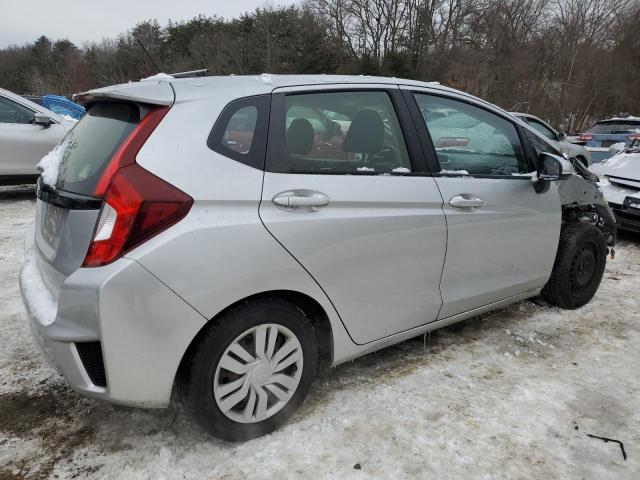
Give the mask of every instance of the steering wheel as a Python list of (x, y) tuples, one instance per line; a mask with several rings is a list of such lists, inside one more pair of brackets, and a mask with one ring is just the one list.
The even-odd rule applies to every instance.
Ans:
[(502, 164), (492, 168), (492, 170), (499, 173), (500, 174), (510, 175), (519, 173), (519, 168), (515, 166), (512, 164)]
[(374, 163), (385, 162), (391, 162), (400, 157), (398, 151), (395, 147), (389, 146), (384, 146), (368, 157), (368, 162), (370, 165)]

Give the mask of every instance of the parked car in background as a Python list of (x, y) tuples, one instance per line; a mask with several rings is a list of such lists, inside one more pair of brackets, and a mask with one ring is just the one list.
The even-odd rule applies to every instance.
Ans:
[(36, 165), (45, 154), (49, 151), (64, 137), (68, 130), (74, 126), (76, 122), (68, 120), (38, 104), (6, 90), (0, 88), (0, 184), (11, 184), (34, 183), (39, 175)]
[(61, 144), (59, 171), (50, 181), (46, 168), (37, 186), (36, 221), (27, 234), (25, 260), (20, 276), (21, 292), (35, 339), (76, 390), (86, 395), (134, 407), (167, 407), (175, 385), (183, 390), (185, 403), (209, 433), (226, 440), (245, 440), (269, 433), (284, 423), (301, 404), (319, 367), (334, 365), (449, 324), (540, 294), (551, 304), (575, 310), (589, 302), (600, 286), (609, 246), (615, 245), (615, 219), (590, 173), (578, 162), (564, 159), (540, 134), (498, 107), (467, 94), (437, 84), (391, 78), (328, 75), (282, 76), (210, 77), (198, 80), (163, 78), (92, 90), (80, 96), (89, 110)]
[(640, 232), (640, 139), (634, 141), (627, 147), (605, 160), (592, 166), (591, 170), (600, 177), (599, 185), (606, 199), (616, 215), (619, 228), (636, 232)]
[(581, 162), (586, 168), (592, 163), (591, 154), (584, 146), (569, 141), (564, 133), (558, 132), (547, 123), (535, 116), (527, 113), (511, 112), (514, 115), (527, 123), (541, 134), (553, 145), (564, 154), (571, 158), (575, 158)]
[(585, 146), (591, 154), (593, 164), (599, 162), (611, 156), (610, 147), (616, 144), (630, 145), (635, 140), (640, 139), (640, 117), (629, 116), (627, 117), (615, 117), (603, 120), (597, 122), (585, 132), (579, 134), (578, 141)]
[(86, 112), (84, 107), (70, 100), (63, 96), (55, 95), (45, 95), (43, 96), (24, 96), (29, 100), (42, 106), (69, 120), (79, 120)]

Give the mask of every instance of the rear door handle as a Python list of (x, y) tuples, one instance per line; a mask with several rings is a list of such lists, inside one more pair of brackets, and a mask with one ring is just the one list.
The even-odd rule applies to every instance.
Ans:
[(462, 194), (456, 195), (450, 199), (449, 204), (451, 207), (465, 209), (473, 209), (481, 207), (485, 204), (482, 199), (475, 195), (466, 193)]
[(275, 195), (272, 200), (275, 205), (282, 209), (287, 210), (300, 209), (298, 208), (315, 209), (329, 205), (330, 201), (329, 197), (319, 192), (307, 191), (288, 191)]

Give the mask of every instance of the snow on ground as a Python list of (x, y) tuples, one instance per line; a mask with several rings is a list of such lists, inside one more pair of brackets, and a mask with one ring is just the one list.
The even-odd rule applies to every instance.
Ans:
[[(35, 213), (31, 190), (0, 191), (0, 478), (210, 479), (401, 479), (408, 478), (467, 479), (640, 479), (640, 296), (637, 291), (640, 274), (640, 237), (623, 237), (596, 297), (588, 306), (573, 312), (524, 302), (466, 323), (432, 333), (429, 339), (417, 338), (328, 371), (317, 380), (300, 412), (281, 431), (243, 444), (226, 444), (208, 437), (178, 408), (150, 411), (113, 406), (79, 396), (67, 388), (63, 379), (43, 362), (31, 340), (17, 287), (24, 231)], [(629, 458), (624, 461), (618, 444), (587, 437), (587, 433), (622, 440)]]

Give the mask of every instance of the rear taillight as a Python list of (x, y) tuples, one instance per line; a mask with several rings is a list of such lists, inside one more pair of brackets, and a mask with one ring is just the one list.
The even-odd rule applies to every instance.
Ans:
[(186, 216), (193, 203), (193, 198), (136, 164), (121, 168), (115, 172), (107, 189), (95, 234), (83, 263), (83, 267), (94, 267), (108, 264), (142, 243), (173, 225)]
[(633, 141), (635, 141), (640, 140), (640, 134), (633, 134), (628, 136), (628, 140)]
[(94, 235), (83, 263), (83, 267), (95, 267), (104, 265), (112, 262), (140, 244), (175, 224), (187, 215), (193, 203), (193, 198), (140, 166), (134, 161), (137, 153), (167, 112), (169, 108), (160, 108), (150, 111), (118, 149), (106, 168), (95, 190), (95, 195), (103, 197), (103, 205)]
[(590, 141), (593, 137), (593, 135), (584, 133), (583, 133), (579, 135), (579, 140), (582, 141)]

